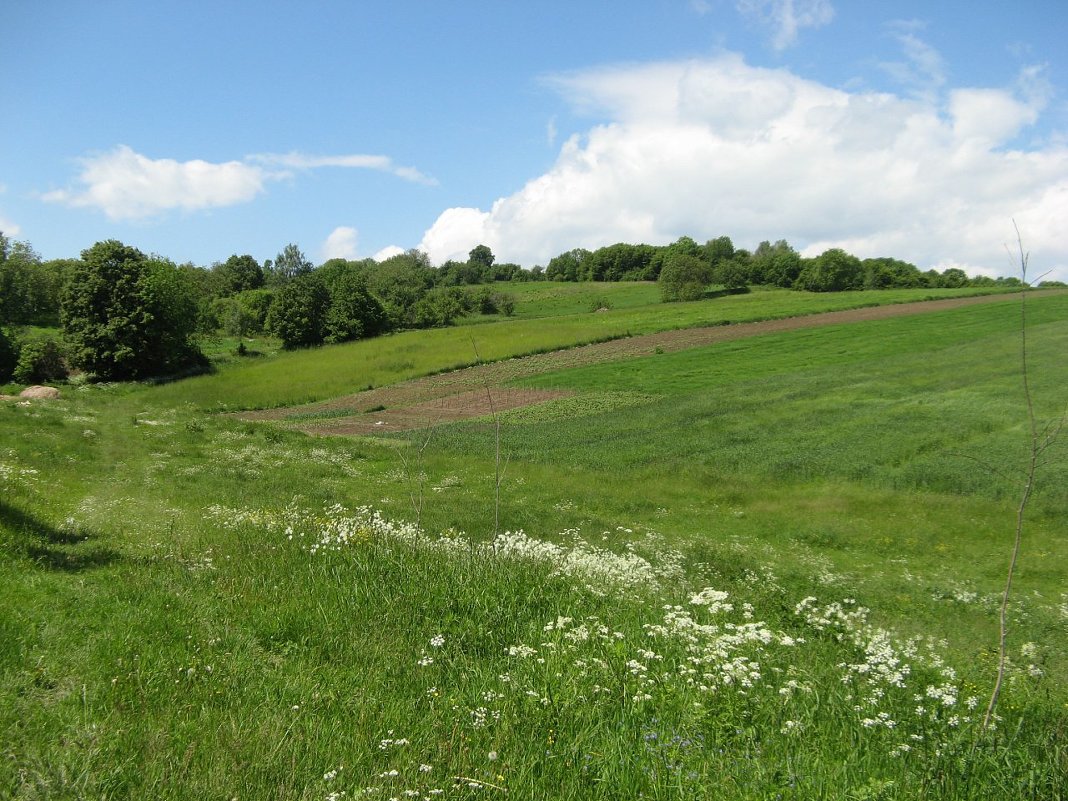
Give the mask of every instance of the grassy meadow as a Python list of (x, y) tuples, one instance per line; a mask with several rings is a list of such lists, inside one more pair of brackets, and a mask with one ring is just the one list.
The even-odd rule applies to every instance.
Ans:
[[(644, 331), (845, 308), (885, 296), (825, 297), (769, 291), (666, 306), (630, 287), (599, 313), (584, 296), (521, 288), (516, 319), (293, 353), (229, 360), (213, 375), (160, 386), (67, 386), (60, 401), (0, 404), (0, 799), (315, 799), (394, 798), (759, 799), (1066, 798), (1068, 781), (1068, 438), (1047, 451), (1028, 516), (1010, 612), (1008, 677), (993, 728), (979, 729), (996, 670), (997, 618), (1026, 454), (1026, 415), (1019, 373), (1019, 304), (1011, 301), (915, 316), (776, 334), (527, 378), (522, 385), (571, 390), (571, 396), (487, 419), (379, 438), (320, 438), (209, 412), (325, 398), (471, 361), (472, 335), (483, 360)], [(1068, 294), (1044, 293), (1028, 299), (1032, 391), (1040, 420), (1058, 419), (1068, 400)]]
[[(774, 289), (721, 297), (710, 301), (660, 304), (653, 285), (599, 284), (596, 292), (571, 290), (572, 285), (543, 282), (535, 284), (506, 284), (507, 290), (518, 294), (515, 316), (490, 325), (462, 326), (405, 332), (323, 348), (277, 354), (275, 358), (246, 360), (232, 371), (229, 359), (216, 374), (170, 384), (157, 388), (157, 403), (177, 405), (189, 403), (207, 411), (267, 408), (307, 403), (415, 377), (474, 364), (640, 334), (684, 328), (764, 320), (876, 305), (994, 293), (982, 287), (961, 290), (919, 289), (813, 294)], [(598, 298), (635, 298), (635, 290), (647, 303), (638, 307), (622, 301), (620, 307), (598, 312), (575, 312), (575, 298), (594, 295)], [(270, 353), (272, 342), (252, 347)]]

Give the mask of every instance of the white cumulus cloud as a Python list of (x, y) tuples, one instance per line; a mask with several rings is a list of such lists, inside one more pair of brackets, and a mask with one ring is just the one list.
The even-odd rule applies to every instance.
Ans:
[(397, 255), (400, 255), (406, 252), (403, 248), (393, 245), (389, 245), (377, 252), (371, 257), (375, 260), (380, 262)]
[(348, 260), (353, 260), (357, 258), (357, 250), (358, 232), (354, 227), (340, 226), (334, 229), (325, 240), (320, 250), (321, 258), (323, 262), (333, 258), (340, 258)]
[(432, 259), (442, 262), (449, 259), (466, 260), (471, 249), (485, 240), (488, 226), (491, 222), (492, 214), (469, 208), (450, 208), (441, 213), (433, 225), (424, 235), (418, 249), (429, 253)]
[(565, 142), (553, 167), (489, 209), (453, 208), (444, 211), (420, 243), (435, 262), (464, 257), (475, 244), (487, 243), (499, 259), (533, 265), (574, 247), (593, 248), (619, 241), (663, 244), (685, 234), (700, 238), (729, 234), (739, 246), (754, 247), (760, 240), (785, 238), (808, 254), (839, 245), (863, 257), (887, 255), (910, 260), (922, 268), (955, 264), (1005, 269), (1003, 243), (1013, 239), (1012, 218), (1018, 222), (1036, 261), (1063, 268), (1068, 262), (1068, 245), (1061, 234), (1068, 211), (1068, 147), (1053, 145), (1023, 151), (1008, 145), (1040, 112), (1040, 104), (1012, 89), (958, 89), (939, 101), (868, 91), (849, 92), (800, 77), (784, 69), (757, 68), (730, 54), (713, 59), (605, 68), (556, 77), (552, 82), (575, 106), (600, 113), (606, 121)]
[(293, 176), (293, 171), (325, 168), (356, 168), (383, 171), (409, 181), (430, 185), (437, 183), (413, 167), (398, 166), (387, 156), (365, 155), (313, 156), (295, 152), (284, 154), (257, 154), (238, 160), (216, 163), (196, 159), (183, 162), (168, 158), (150, 158), (123, 144), (110, 151), (80, 159), (81, 170), (77, 178), (78, 188), (61, 189), (42, 194), (42, 200), (78, 207), (99, 208), (112, 219), (133, 219), (151, 217), (176, 209), (188, 211), (227, 206), (248, 202), (264, 192), (267, 182)]
[(196, 160), (181, 162), (171, 159), (152, 159), (136, 152), (126, 145), (120, 145), (111, 151), (81, 159), (82, 169), (77, 179), (84, 187), (79, 190), (59, 190), (43, 194), (43, 200), (81, 207), (97, 207), (113, 219), (148, 217), (170, 209), (194, 210), (247, 202), (263, 191), (265, 180), (270, 176), (261, 168), (237, 161), (218, 163)]

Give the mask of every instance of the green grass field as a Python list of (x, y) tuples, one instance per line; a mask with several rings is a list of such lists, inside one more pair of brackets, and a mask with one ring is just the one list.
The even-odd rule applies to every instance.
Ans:
[[(901, 290), (815, 294), (776, 289), (689, 303), (661, 304), (648, 294), (644, 306), (629, 306), (598, 313), (572, 313), (570, 301), (560, 308), (553, 299), (558, 291), (567, 299), (571, 284), (515, 284), (515, 288), (530, 286), (517, 308), (517, 318), (495, 324), (403, 332), (380, 338), (281, 354), (276, 357), (225, 364), (217, 374), (161, 386), (156, 391), (158, 403), (176, 405), (189, 403), (210, 411), (276, 407), (305, 403), (467, 365), (621, 337), (680, 328), (779, 318), (876, 305), (989, 293), (982, 290)], [(597, 287), (601, 295), (630, 297), (634, 284), (604, 284)], [(560, 312), (549, 325), (544, 319), (525, 319), (524, 308), (532, 307), (545, 314), (554, 309)]]
[(513, 295), (516, 300), (515, 317), (521, 319), (553, 317), (591, 312), (630, 309), (660, 303), (660, 290), (656, 282), (529, 282), (494, 285), (503, 292)]
[[(1066, 798), (1068, 783), (1068, 440), (1047, 451), (1029, 516), (1010, 612), (1010, 673), (993, 731), (978, 729), (996, 669), (998, 605), (1011, 543), (1026, 431), (1020, 382), (1018, 305), (1008, 303), (766, 336), (538, 376), (523, 384), (574, 390), (573, 397), (501, 415), (501, 498), (495, 503), (496, 428), (486, 419), (384, 438), (320, 438), (207, 413), (207, 409), (273, 405), (342, 393), (467, 361), (462, 330), (405, 334), (354, 345), (229, 362), (215, 375), (167, 386), (70, 386), (59, 401), (0, 406), (0, 797), (19, 799), (219, 798), (284, 799), (399, 798), (761, 799)], [(582, 312), (532, 292), (532, 301), (568, 314), (478, 326), (483, 359), (632, 330), (776, 316), (849, 300), (759, 293), (671, 307), (613, 304), (612, 312)], [(1029, 347), (1036, 412), (1045, 421), (1063, 414), (1068, 384), (1068, 295), (1029, 299)]]

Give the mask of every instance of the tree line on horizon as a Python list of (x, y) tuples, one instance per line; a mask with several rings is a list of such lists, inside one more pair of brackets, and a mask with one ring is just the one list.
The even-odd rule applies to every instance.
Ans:
[[(206, 268), (144, 253), (115, 240), (95, 243), (76, 259), (42, 260), (29, 243), (11, 240), (0, 233), (0, 379), (29, 383), (64, 378), (73, 367), (109, 381), (176, 375), (206, 369), (208, 364), (195, 343), (195, 335), (223, 333), (242, 338), (266, 333), (278, 337), (286, 349), (344, 342), (402, 329), (448, 326), (469, 313), (512, 315), (515, 298), (494, 285), (528, 281), (658, 281), (664, 301), (697, 300), (714, 284), (735, 292), (758, 284), (816, 292), (913, 287), (1020, 286), (1019, 278), (970, 277), (958, 268), (922, 271), (914, 265), (894, 258), (861, 259), (840, 249), (831, 249), (814, 258), (804, 258), (785, 241), (761, 242), (754, 251), (736, 248), (727, 235), (700, 244), (686, 235), (666, 246), (619, 243), (592, 250), (576, 248), (553, 257), (545, 268), (498, 262), (488, 245), (473, 247), (466, 261), (450, 260), (435, 268), (426, 253), (413, 249), (380, 261), (331, 259), (316, 267), (294, 243), (261, 264), (253, 256), (235, 254)], [(15, 332), (15, 327), (61, 328), (61, 338)]]

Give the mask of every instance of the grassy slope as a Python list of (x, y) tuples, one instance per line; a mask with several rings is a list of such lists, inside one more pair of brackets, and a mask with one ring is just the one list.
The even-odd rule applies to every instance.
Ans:
[[(1065, 540), (1062, 448), (1032, 518), (1013, 614), (1014, 673), (1002, 710), (1010, 737), (971, 751), (975, 727), (947, 722), (990, 685), (994, 610), (1013, 504), (996, 481), (960, 467), (954, 449), (1006, 460), (1018, 435), (1012, 315), (993, 307), (777, 336), (538, 379), (596, 395), (616, 386), (657, 398), (572, 420), (506, 422), (502, 523), (543, 537), (577, 526), (598, 545), (620, 550), (628, 540), (656, 563), (674, 546), (686, 552), (685, 576), (664, 576), (657, 588), (593, 593), (536, 563), (516, 566), (468, 550), (451, 557), (425, 543), (357, 532), (359, 544), (313, 556), (301, 547), (330, 526), (323, 509), (331, 503), (371, 504), (399, 517), (421, 516), (432, 533), (453, 524), (485, 538), (492, 522), (492, 435), (483, 425), (450, 426), (404, 466), (405, 442), (317, 440), (263, 426), (203, 416), (183, 402), (206, 403), (184, 384), (160, 388), (88, 388), (57, 403), (0, 409), (0, 797), (33, 798), (320, 798), (373, 785), (387, 798), (406, 789), (460, 798), (508, 791), (518, 798), (881, 797), (1063, 797), (1065, 706)], [(942, 715), (915, 713), (913, 696), (943, 680), (916, 658), (904, 689), (840, 674), (837, 664), (870, 664), (863, 649), (799, 622), (793, 606), (809, 593), (825, 602), (852, 596), (901, 631), (949, 637), (961, 701)], [(649, 634), (664, 602), (680, 604), (705, 584), (729, 591), (737, 608), (718, 617), (741, 624), (743, 600), (773, 629), (809, 640), (804, 646), (716, 644), (760, 662), (765, 676), (744, 693), (736, 683), (704, 694), (676, 672), (692, 655), (680, 639)], [(1065, 301), (1051, 298), (1033, 304), (1036, 391), (1047, 414), (1064, 388)], [(622, 636), (564, 637), (592, 614)], [(269, 516), (297, 496), (293, 541)], [(544, 665), (506, 652), (519, 642), (540, 651)], [(894, 716), (897, 730), (864, 723), (878, 708)], [(1027, 676), (1029, 660), (1047, 669), (1044, 680)], [(886, 699), (852, 711), (874, 689)], [(258, 513), (245, 521), (213, 504)], [(655, 666), (652, 685), (631, 662)], [(913, 744), (909, 758), (889, 756), (902, 742)], [(561, 614), (577, 621), (543, 632)], [(1039, 644), (1028, 660), (1019, 651), (1027, 640)], [(730, 666), (713, 662), (718, 682)]]
[[(1018, 375), (1018, 306), (995, 306), (765, 337), (537, 377), (524, 384), (578, 390), (580, 397), (506, 414), (504, 441), (513, 473), (528, 464), (581, 494), (575, 501), (602, 526), (633, 513), (656, 521), (656, 509), (670, 511), (655, 523), (662, 531), (716, 531), (715, 537), (741, 537), (756, 554), (769, 545), (781, 570), (814, 547), (833, 570), (875, 588), (880, 609), (920, 608), (924, 627), (934, 621), (941, 633), (952, 635), (962, 616), (981, 628), (990, 626), (989, 599), (1000, 587), (1025, 453), (1024, 410)], [(1044, 625), (1056, 625), (1064, 575), (1055, 565), (1068, 564), (1065, 510), (1068, 506), (1068, 441), (1049, 454), (1040, 489), (1031, 506), (1036, 559), (1023, 568), (1023, 586), (1049, 599)], [(1068, 371), (1063, 355), (1068, 344), (1068, 296), (1032, 302), (1031, 360), (1037, 413), (1046, 420), (1062, 412)], [(491, 430), (472, 424), (452, 427), (438, 439), (443, 452), (471, 458), (491, 451)], [(929, 608), (924, 595), (952, 596), (957, 582), (985, 595), (985, 604)], [(646, 395), (646, 402), (582, 414), (583, 400), (617, 392)], [(969, 634), (962, 640), (971, 659), (982, 645)], [(611, 477), (607, 487), (585, 484), (590, 474)], [(1062, 680), (1068, 681), (1068, 663), (1061, 654), (1055, 658)], [(568, 414), (552, 414), (556, 405), (566, 406)]]
[[(599, 313), (565, 314), (553, 317), (550, 325), (543, 319), (515, 319), (489, 325), (403, 332), (383, 338), (282, 354), (276, 358), (246, 362), (214, 374), (157, 388), (157, 402), (165, 404), (195, 403), (199, 408), (213, 410), (275, 407), (309, 402), (465, 365), (625, 336), (679, 328), (785, 317), (873, 305), (976, 294), (977, 290), (903, 290), (817, 294), (773, 290), (718, 298), (713, 301), (672, 304), (655, 303)], [(561, 308), (552, 300), (556, 284), (529, 291), (526, 300), (539, 314), (570, 309), (570, 300)], [(601, 285), (605, 292), (627, 292), (628, 285)]]

